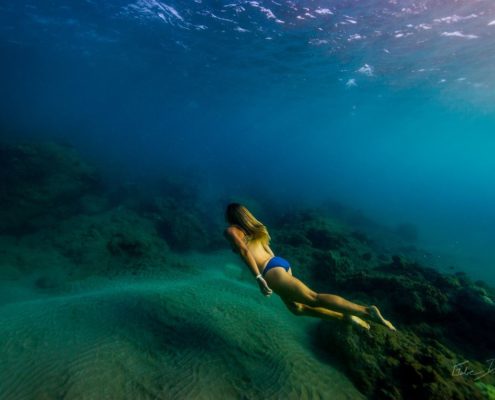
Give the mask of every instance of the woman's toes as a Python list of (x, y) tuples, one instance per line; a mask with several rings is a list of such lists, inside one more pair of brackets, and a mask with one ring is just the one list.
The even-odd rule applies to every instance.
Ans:
[(360, 327), (368, 330), (370, 329), (370, 325), (367, 322), (360, 318), (356, 316), (352, 315), (350, 319), (356, 325)]
[(356, 316), (348, 314), (345, 314), (345, 320), (355, 325), (368, 330), (370, 329), (370, 326), (367, 322), (360, 318)]
[(369, 307), (369, 312), (370, 318), (374, 321), (383, 325), (393, 331), (396, 331), (396, 329), (391, 322), (385, 319), (384, 319), (379, 310), (375, 305), (373, 305)]

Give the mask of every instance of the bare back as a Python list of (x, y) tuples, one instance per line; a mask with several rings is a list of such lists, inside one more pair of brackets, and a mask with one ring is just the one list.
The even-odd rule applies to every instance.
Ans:
[(242, 238), (246, 246), (253, 257), (254, 258), (260, 272), (264, 269), (265, 264), (275, 255), (267, 243), (265, 246), (260, 240), (250, 240), (249, 236), (239, 227), (236, 225), (230, 225), (236, 228), (242, 234)]

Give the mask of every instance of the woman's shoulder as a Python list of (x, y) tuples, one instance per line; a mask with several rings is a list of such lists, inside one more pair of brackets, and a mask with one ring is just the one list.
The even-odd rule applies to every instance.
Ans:
[(239, 225), (231, 224), (233, 225), (229, 225), (225, 230), (227, 232), (238, 231), (242, 232), (245, 236), (246, 234), (246, 233)]
[(225, 228), (224, 233), (225, 236), (231, 235), (238, 236), (242, 236), (242, 237), (246, 236), (246, 234), (239, 226), (235, 225), (229, 225), (229, 226)]
[(233, 224), (226, 228), (226, 232), (230, 234), (239, 235), (238, 237), (240, 237), (246, 244), (250, 241), (251, 237), (246, 232), (243, 228), (238, 225)]

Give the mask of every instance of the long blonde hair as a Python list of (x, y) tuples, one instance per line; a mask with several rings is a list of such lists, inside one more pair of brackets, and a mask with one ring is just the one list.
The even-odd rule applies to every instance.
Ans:
[(265, 225), (254, 217), (252, 213), (244, 206), (238, 203), (230, 203), (227, 207), (225, 216), (228, 223), (240, 226), (245, 232), (251, 240), (259, 240), (265, 244), (269, 244), (271, 238)]

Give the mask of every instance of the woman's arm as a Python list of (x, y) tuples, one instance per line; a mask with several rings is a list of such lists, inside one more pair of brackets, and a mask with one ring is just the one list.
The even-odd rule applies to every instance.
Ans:
[(255, 276), (260, 288), (261, 292), (266, 296), (270, 296), (272, 292), (267, 283), (260, 273), (257, 265), (256, 261), (252, 255), (244, 242), (241, 237), (239, 231), (232, 227), (228, 227), (224, 232), (225, 236), (229, 239), (234, 249), (237, 248), (239, 252), (243, 259), (250, 269), (253, 275)]
[(237, 249), (243, 259), (250, 269), (252, 273), (256, 278), (260, 273), (258, 267), (254, 258), (250, 252), (246, 245), (242, 239), (239, 232), (234, 228), (230, 227), (225, 230), (225, 235)]

